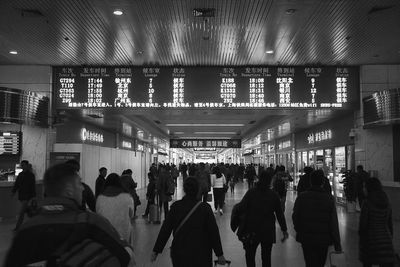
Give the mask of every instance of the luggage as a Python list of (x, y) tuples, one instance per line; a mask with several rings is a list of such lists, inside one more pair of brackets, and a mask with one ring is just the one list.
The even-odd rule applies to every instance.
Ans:
[(346, 265), (345, 255), (344, 252), (339, 252), (333, 251), (329, 253), (329, 259), (330, 267), (345, 267)]
[(212, 193), (208, 193), (207, 196), (207, 202), (212, 202), (213, 201), (213, 197)]
[(148, 220), (150, 223), (159, 224), (160, 222), (160, 211), (158, 203), (158, 197), (156, 194), (155, 200), (156, 198), (156, 203), (150, 204), (149, 209), (149, 213)]
[[(230, 267), (231, 263), (231, 261), (230, 260), (226, 260), (226, 262), (225, 266), (226, 266)], [(219, 265), (217, 260), (214, 260), (214, 267), (218, 266), (222, 266), (220, 265)]]

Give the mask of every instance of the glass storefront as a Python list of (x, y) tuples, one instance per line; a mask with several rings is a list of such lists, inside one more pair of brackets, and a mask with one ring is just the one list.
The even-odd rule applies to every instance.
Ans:
[(334, 194), (338, 203), (343, 204), (347, 203), (346, 202), (343, 189), (343, 184), (341, 184), (342, 178), (343, 180), (342, 173), (347, 170), (346, 165), (346, 147), (342, 146), (343, 147), (336, 147), (335, 150), (335, 158), (334, 165), (335, 163), (334, 182)]

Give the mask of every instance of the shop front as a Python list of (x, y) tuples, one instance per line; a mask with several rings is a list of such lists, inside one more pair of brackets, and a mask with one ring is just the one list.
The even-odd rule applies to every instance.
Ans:
[(354, 170), (354, 141), (349, 134), (353, 126), (353, 120), (351, 115), (350, 117), (334, 120), (332, 120), (301, 132), (295, 133), (296, 145), (296, 176), (298, 177), (303, 174), (304, 167), (309, 166), (316, 170), (318, 169), (323, 170), (325, 176), (329, 179), (336, 201), (341, 204), (345, 204), (346, 202), (341, 182), (343, 173), (347, 170)]
[(296, 179), (294, 170), (295, 170), (294, 144), (293, 140), (292, 135), (290, 135), (276, 140), (275, 144), (276, 150), (275, 161), (276, 159), (276, 165), (280, 165), (285, 167), (286, 172), (290, 174), (290, 175), (294, 180), (294, 182), (289, 184), (289, 189), (293, 189), (293, 186), (298, 183), (296, 183)]

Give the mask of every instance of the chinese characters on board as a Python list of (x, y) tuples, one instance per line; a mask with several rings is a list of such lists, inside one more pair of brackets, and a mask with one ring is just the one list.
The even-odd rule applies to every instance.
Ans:
[(94, 132), (86, 129), (87, 128), (82, 128), (81, 131), (81, 140), (84, 141), (89, 141), (98, 143), (102, 143), (104, 142), (104, 138), (103, 134)]
[(307, 138), (308, 144), (312, 144), (320, 142), (327, 140), (332, 139), (332, 131), (331, 129), (327, 129), (327, 130), (317, 132), (308, 134)]
[[(184, 68), (180, 67), (168, 68), (148, 67), (144, 68), (120, 67), (113, 68), (109, 67), (61, 67), (55, 69), (57, 92), (57, 108), (104, 108), (117, 107), (140, 108), (297, 108), (337, 108), (346, 107), (346, 103), (355, 99), (349, 98), (349, 83), (353, 89), (355, 77), (350, 76), (349, 68), (343, 67), (302, 67), (279, 67), (213, 68), (219, 73), (211, 73), (219, 77), (219, 85), (214, 82), (216, 77), (210, 77), (210, 83), (196, 79), (196, 83), (189, 79), (196, 76), (196, 68)], [(194, 90), (202, 90), (207, 91), (212, 86), (219, 86), (219, 92), (210, 92), (208, 99), (191, 97), (190, 93)], [(334, 89), (329, 91), (329, 97), (327, 97), (326, 87)], [(188, 73), (187, 69), (193, 71)]]

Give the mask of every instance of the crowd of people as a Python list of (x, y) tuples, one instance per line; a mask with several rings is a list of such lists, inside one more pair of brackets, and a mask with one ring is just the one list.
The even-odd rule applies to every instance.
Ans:
[[(294, 181), (284, 166), (263, 168), (249, 164), (189, 164), (183, 163), (178, 166), (167, 164), (152, 164), (149, 170), (146, 196), (147, 204), (143, 217), (149, 218), (151, 205), (158, 205), (158, 212), (164, 214), (164, 219), (149, 261), (155, 261), (164, 248), (172, 232), (171, 258), (174, 267), (193, 266), (203, 267), (213, 266), (213, 250), (220, 265), (228, 262), (224, 256), (218, 225), (215, 216), (224, 214), (225, 195), (229, 192), (234, 195), (236, 183), (247, 181), (248, 189), (241, 201), (232, 208), (231, 227), (243, 245), (247, 267), (254, 267), (257, 247), (261, 245), (262, 266), (271, 266), (271, 251), (277, 240), (275, 221), (280, 225), (282, 243), (288, 238), (287, 223), (284, 215), (288, 184)], [(67, 266), (69, 262), (85, 261), (98, 262), (97, 266), (136, 266), (133, 249), (134, 229), (132, 222), (136, 217), (137, 208), (141, 203), (136, 190), (137, 186), (131, 169), (124, 170), (121, 174), (109, 173), (106, 167), (100, 168), (94, 191), (81, 180), (79, 162), (71, 160), (50, 167), (43, 177), (44, 199), (32, 205), (36, 195), (34, 176), (27, 160), (20, 162), (23, 170), (18, 176), (12, 194), (18, 192), (22, 207), (15, 231), (15, 235), (5, 261), (5, 266), (22, 266), (44, 262), (51, 266)], [(324, 267), (330, 245), (339, 254), (342, 250), (336, 206), (329, 181), (322, 170), (305, 167), (297, 185), (297, 194), (292, 213), (292, 219), (297, 241), (301, 244), (306, 267)], [(359, 224), (359, 258), (365, 267), (377, 264), (382, 267), (394, 266), (393, 229), (390, 203), (378, 178), (370, 178), (360, 165), (355, 175), (357, 193), (361, 209)], [(184, 197), (170, 204), (176, 191), (177, 180), (180, 175), (183, 180)], [(214, 211), (208, 203), (210, 195), (214, 196)], [(25, 220), (24, 215), (28, 210), (30, 219)]]

